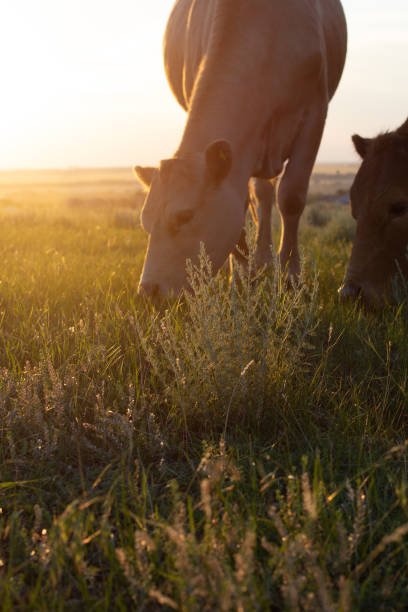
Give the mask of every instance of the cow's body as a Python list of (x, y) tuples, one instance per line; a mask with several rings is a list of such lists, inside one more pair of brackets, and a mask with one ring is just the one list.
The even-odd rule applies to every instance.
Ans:
[[(150, 292), (152, 287), (159, 292), (178, 291), (185, 283), (185, 258), (196, 258), (201, 240), (205, 244), (217, 270), (237, 243), (244, 221), (245, 203), (249, 180), (253, 177), (271, 180), (279, 176), (287, 162), (279, 190), (279, 205), (283, 226), (280, 254), (284, 266), (288, 262), (292, 273), (298, 272), (297, 235), (298, 222), (304, 207), (309, 180), (322, 135), (329, 101), (336, 89), (343, 70), (346, 50), (346, 29), (343, 11), (339, 0), (177, 0), (168, 21), (164, 44), (164, 57), (167, 77), (177, 100), (189, 114), (180, 145), (173, 159), (163, 163), (147, 198), (142, 217), (143, 224), (151, 236), (140, 287)], [(190, 230), (198, 237), (195, 241), (174, 237), (166, 240), (172, 219), (187, 208), (193, 222)], [(181, 217), (181, 231), (186, 233), (190, 222)], [(138, 176), (147, 179), (143, 169), (137, 168)], [(202, 213), (202, 205), (207, 202), (207, 215)], [(183, 175), (194, 179), (183, 183)], [(260, 235), (268, 234), (261, 228)]]

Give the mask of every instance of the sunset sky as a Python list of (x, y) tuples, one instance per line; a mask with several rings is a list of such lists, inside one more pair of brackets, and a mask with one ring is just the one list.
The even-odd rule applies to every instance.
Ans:
[[(174, 0), (15, 0), (4, 0), (0, 13), (0, 73), (1, 85), (0, 112), (0, 168), (90, 166), (130, 166), (136, 163), (150, 164), (172, 155), (180, 139), (186, 116), (169, 92), (162, 65), (162, 37), (166, 21)], [(408, 0), (343, 0), (349, 31), (349, 50), (345, 74), (332, 106), (319, 156), (321, 162), (347, 161), (356, 159), (349, 136), (357, 131), (365, 135), (373, 135), (382, 130), (397, 127), (408, 116)]]

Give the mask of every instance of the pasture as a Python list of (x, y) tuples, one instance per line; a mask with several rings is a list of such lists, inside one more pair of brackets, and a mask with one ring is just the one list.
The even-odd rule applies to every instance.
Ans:
[(0, 173), (0, 598), (2, 610), (170, 610), (197, 611), (308, 610), (313, 611), (404, 610), (408, 608), (407, 390), (408, 354), (408, 316), (405, 287), (400, 287), (398, 304), (376, 316), (338, 303), (337, 294), (350, 252), (354, 228), (348, 206), (338, 202), (350, 186), (355, 167), (317, 167), (301, 227), (304, 278), (300, 288), (287, 293), (277, 271), (261, 275), (254, 283), (238, 268), (231, 284), (223, 273), (211, 281), (204, 253), (199, 270), (190, 271), (194, 291), (186, 301), (168, 304), (159, 311), (135, 294), (147, 240), (137, 221), (143, 198), (129, 169)]

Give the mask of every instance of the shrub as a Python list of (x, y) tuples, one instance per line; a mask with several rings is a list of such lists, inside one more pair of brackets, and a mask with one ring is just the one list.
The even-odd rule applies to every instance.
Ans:
[(352, 242), (354, 239), (356, 224), (348, 208), (340, 208), (332, 218), (330, 222), (324, 229), (324, 239), (329, 242)]
[(332, 216), (328, 210), (321, 204), (313, 204), (308, 207), (306, 211), (306, 219), (307, 223), (315, 227), (321, 228), (326, 226), (329, 222)]
[(269, 414), (274, 406), (281, 404), (289, 383), (304, 368), (304, 356), (316, 323), (316, 303), (317, 283), (316, 279), (309, 285), (303, 281), (289, 292), (277, 264), (273, 272), (253, 278), (253, 253), (246, 269), (234, 263), (231, 285), (220, 272), (214, 279), (210, 261), (202, 249), (198, 267), (189, 266), (189, 280), (192, 292), (186, 293), (182, 308), (184, 320), (182, 326), (174, 310), (167, 310), (162, 316), (152, 315), (149, 326), (150, 332), (146, 335), (139, 325), (139, 333), (146, 357), (176, 414), (183, 414), (186, 427), (203, 431), (208, 428), (226, 432), (230, 425), (242, 426), (248, 424), (259, 426), (266, 410)]

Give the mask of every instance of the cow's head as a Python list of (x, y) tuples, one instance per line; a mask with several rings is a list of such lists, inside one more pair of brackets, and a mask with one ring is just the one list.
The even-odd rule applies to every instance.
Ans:
[(148, 247), (139, 287), (139, 292), (155, 296), (165, 296), (171, 293), (178, 294), (187, 283), (186, 268), (186, 259), (196, 263), (202, 242), (212, 263), (214, 273), (222, 266), (238, 240), (243, 226), (245, 210), (244, 201), (237, 192), (231, 179), (232, 157), (231, 147), (227, 141), (215, 141), (202, 153), (195, 153), (162, 161), (158, 169), (135, 167), (135, 173), (148, 189), (141, 217), (142, 226), (150, 235)]
[(362, 159), (362, 163), (351, 188), (350, 194), (352, 215), (357, 221), (356, 234), (344, 284), (340, 291), (341, 298), (356, 298), (360, 296), (369, 306), (378, 307), (390, 296), (392, 279), (399, 271), (408, 279), (408, 263), (406, 257), (408, 241), (408, 120), (395, 132), (386, 133), (372, 139), (363, 138), (357, 135), (352, 137), (354, 145)]

